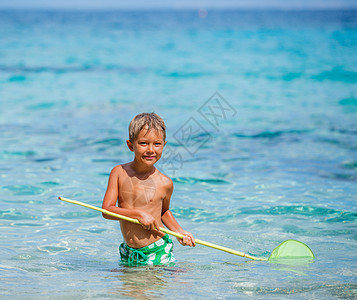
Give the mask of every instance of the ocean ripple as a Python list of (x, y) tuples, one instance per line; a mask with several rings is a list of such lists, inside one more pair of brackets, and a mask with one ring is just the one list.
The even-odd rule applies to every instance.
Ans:
[(181, 184), (194, 185), (198, 183), (206, 184), (219, 185), (226, 184), (230, 184), (230, 182), (222, 179), (204, 179), (192, 177), (173, 177), (172, 179), (174, 183)]
[(23, 195), (21, 196), (28, 195), (38, 195), (43, 193), (45, 191), (42, 188), (30, 185), (9, 185), (1, 187), (1, 189), (9, 191), (14, 195)]
[(332, 70), (324, 71), (319, 74), (312, 76), (312, 78), (318, 81), (322, 81), (326, 80), (342, 82), (347, 83), (357, 83), (357, 72), (349, 71), (341, 67), (334, 67)]
[[(96, 66), (94, 65), (62, 66), (32, 66), (10, 65), (0, 65), (0, 72), (13, 73), (52, 73), (56, 74), (69, 73), (102, 73), (111, 72), (132, 73), (136, 73), (141, 72), (146, 69), (134, 67), (126, 67), (115, 65)], [(25, 81), (27, 76), (23, 75), (11, 75), (8, 79), (9, 82)]]
[(342, 211), (320, 207), (298, 205), (294, 206), (274, 206), (262, 208), (260, 207), (248, 207), (236, 209), (232, 209), (228, 212), (216, 212), (198, 208), (190, 207), (176, 207), (171, 210), (180, 218), (186, 219), (190, 219), (196, 222), (225, 222), (232, 220), (239, 219), (240, 216), (248, 215), (259, 216), (257, 215), (275, 216), (279, 215), (290, 216), (299, 216), (319, 218), (320, 222), (335, 223), (355, 223), (357, 220), (357, 213), (355, 212)]
[(37, 217), (23, 212), (19, 211), (14, 208), (9, 209), (0, 211), (0, 219), (9, 220), (27, 220), (38, 219)]
[(301, 130), (293, 129), (291, 130), (287, 130), (267, 131), (263, 131), (258, 133), (252, 134), (235, 133), (233, 136), (240, 138), (261, 139), (272, 139), (283, 136), (284, 135), (300, 135), (311, 132), (311, 130)]

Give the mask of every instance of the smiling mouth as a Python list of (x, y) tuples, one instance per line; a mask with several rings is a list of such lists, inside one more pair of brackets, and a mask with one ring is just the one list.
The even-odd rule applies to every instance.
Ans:
[(146, 156), (143, 158), (150, 160), (155, 159), (155, 156)]

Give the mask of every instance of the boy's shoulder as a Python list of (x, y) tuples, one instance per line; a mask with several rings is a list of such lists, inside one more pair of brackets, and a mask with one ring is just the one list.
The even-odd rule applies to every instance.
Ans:
[(160, 181), (163, 186), (167, 186), (169, 188), (173, 186), (173, 182), (171, 178), (161, 172), (157, 169), (156, 168), (157, 175)]
[(112, 168), (111, 173), (112, 174), (119, 174), (123, 172), (127, 167), (126, 165), (128, 164), (119, 164)]

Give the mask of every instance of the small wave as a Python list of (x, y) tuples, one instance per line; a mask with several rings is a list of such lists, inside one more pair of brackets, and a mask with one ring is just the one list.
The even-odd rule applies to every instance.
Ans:
[(239, 219), (239, 216), (248, 215), (267, 215), (272, 216), (276, 215), (291, 216), (320, 217), (322, 222), (333, 223), (346, 223), (348, 222), (353, 223), (357, 221), (357, 212), (349, 212), (319, 207), (307, 206), (271, 206), (273, 207), (261, 208), (242, 208), (223, 213), (222, 212), (206, 211), (207, 210), (191, 207), (177, 207), (173, 208), (173, 212), (180, 218), (190, 219), (196, 222), (226, 222), (226, 221)]
[(90, 228), (83, 228), (78, 230), (84, 232), (95, 233), (100, 234), (108, 230), (104, 228), (99, 228), (94, 227)]
[(41, 182), (41, 185), (52, 187), (50, 186), (62, 186), (63, 184), (53, 181), (43, 181), (45, 182)]
[(283, 80), (288, 82), (299, 78), (302, 76), (302, 73), (297, 73), (292, 72), (288, 73), (282, 76), (282, 78)]
[(6, 190), (10, 192), (14, 195), (19, 195), (23, 196), (28, 195), (38, 195), (43, 193), (44, 191), (44, 189), (30, 185), (9, 185), (1, 187), (1, 189)]
[(344, 134), (357, 135), (357, 130), (350, 129), (340, 128), (331, 127), (329, 130), (332, 132), (336, 132), (342, 134)]
[(210, 72), (191, 72), (176, 71), (172, 72), (166, 72), (168, 73), (163, 72), (159, 72), (158, 74), (164, 77), (170, 77), (178, 79), (183, 78), (181, 79), (192, 78), (198, 78), (203, 77), (210, 76), (213, 74)]
[(108, 178), (110, 175), (110, 173), (106, 172), (101, 172), (97, 174), (100, 176), (102, 176)]
[(123, 141), (121, 139), (115, 138), (106, 138), (108, 139), (103, 139), (93, 142), (93, 144), (102, 144), (112, 146), (119, 146), (123, 144)]
[[(344, 284), (330, 284), (326, 283), (322, 284), (311, 284), (307, 283), (302, 287), (297, 287), (296, 284), (291, 283), (291, 286), (283, 286), (271, 288), (271, 287), (258, 286), (254, 286), (250, 283), (243, 282), (235, 283), (233, 287), (238, 291), (242, 292), (248, 296), (246, 297), (256, 297), (263, 296), (268, 297), (274, 295), (274, 298), (280, 295), (279, 297), (296, 295), (296, 298), (314, 298), (313, 293), (317, 294), (318, 296), (321, 291), (328, 290), (330, 294), (331, 298), (337, 297), (335, 298), (355, 299), (357, 292), (357, 284), (350, 283)], [(288, 268), (284, 268), (284, 271), (290, 270)]]
[[(337, 146), (341, 148), (352, 150), (356, 150), (357, 145), (355, 144), (353, 140), (347, 140), (346, 138), (342, 137), (337, 137), (335, 138), (331, 136), (332, 137), (324, 136), (319, 136), (315, 138), (315, 140), (316, 142), (321, 143), (333, 145)], [(347, 133), (350, 134), (354, 134), (352, 133)]]
[(45, 225), (42, 223), (37, 223), (37, 220), (36, 223), (32, 223), (26, 222), (28, 223), (23, 222), (19, 223), (20, 222), (16, 223), (11, 223), (10, 226), (19, 227), (41, 227)]
[(342, 82), (347, 83), (357, 83), (357, 72), (349, 71), (346, 70), (341, 67), (336, 67), (331, 70), (327, 71), (324, 71), (319, 74), (312, 76), (312, 79), (314, 79), (318, 81), (322, 81), (326, 80)]
[(27, 109), (31, 110), (35, 110), (50, 109), (54, 108), (56, 105), (56, 103), (52, 102), (40, 102), (42, 103), (38, 103), (27, 106)]
[(34, 151), (30, 150), (26, 150), (24, 151), (1, 151), (0, 154), (0, 159), (5, 159), (11, 157), (15, 157), (19, 156), (28, 157), (35, 156), (37, 153)]
[(26, 79), (26, 76), (22, 75), (13, 75), (8, 78), (8, 82), (21, 82), (26, 81), (27, 77)]
[(205, 183), (214, 185), (229, 184), (231, 183), (227, 181), (222, 179), (203, 179), (191, 177), (174, 177), (172, 179), (174, 183), (182, 184), (193, 185), (199, 183)]
[(46, 246), (41, 246), (37, 247), (38, 250), (44, 252), (48, 253), (49, 254), (56, 254), (70, 251), (71, 249), (69, 247), (56, 245), (50, 245)]
[(349, 98), (344, 98), (339, 101), (339, 105), (344, 106), (357, 106), (357, 98), (351, 97)]
[(200, 223), (201, 222), (207, 222), (214, 221), (219, 222), (218, 220), (219, 218), (215, 212), (209, 212), (202, 209), (191, 207), (176, 207), (172, 209), (173, 213), (179, 217), (187, 219), (191, 219), (192, 221)]
[(36, 216), (30, 215), (23, 212), (17, 210), (13, 208), (9, 209), (0, 211), (0, 219), (9, 220), (15, 220), (19, 221), (20, 220), (29, 220), (38, 219)]
[(275, 206), (267, 208), (246, 208), (242, 209), (242, 214), (249, 214), (272, 215), (295, 215), (317, 217), (324, 217), (325, 222), (333, 222), (331, 221), (338, 222), (355, 222), (357, 219), (357, 213), (353, 212), (347, 212), (331, 209), (321, 207), (305, 206), (300, 206)]
[(312, 131), (308, 130), (281, 130), (279, 131), (265, 131), (254, 134), (244, 134), (238, 133), (232, 134), (236, 137), (241, 138), (262, 139), (272, 139), (283, 136), (284, 135), (298, 135), (307, 133)]
[(19, 75), (13, 75), (8, 78), (8, 82), (17, 82), (26, 80), (26, 76), (21, 73), (51, 73), (57, 74), (72, 73), (110, 73), (114, 72), (127, 73), (134, 73), (143, 72), (144, 69), (135, 67), (126, 67), (114, 65), (100, 66), (83, 65), (81, 66), (60, 66), (56, 67), (46, 66), (27, 66), (5, 65), (0, 65), (0, 72), (9, 73), (20, 73)]
[[(298, 79), (302, 77), (303, 73), (289, 72), (282, 75), (278, 74), (276, 75), (268, 74), (264, 77), (268, 80), (274, 81), (278, 81), (282, 80), (286, 82), (290, 82), (296, 79)], [(260, 74), (258, 72), (254, 73), (250, 72), (249, 73), (245, 73), (247, 77), (250, 77), (259, 78)]]
[(333, 179), (347, 181), (356, 181), (357, 179), (357, 178), (354, 174), (342, 173), (326, 173), (318, 175), (323, 178)]
[(97, 217), (100, 215), (96, 212), (86, 211), (88, 212), (69, 212), (61, 214), (60, 218), (65, 219), (75, 219), (82, 218), (80, 219), (91, 218)]
[(340, 165), (344, 168), (353, 170), (357, 170), (357, 161), (346, 161), (344, 162)]
[(11, 258), (11, 260), (18, 260), (22, 261), (25, 260), (30, 260), (34, 259), (34, 256), (31, 255), (26, 253), (21, 253), (23, 254), (19, 254)]
[(39, 163), (53, 161), (59, 159), (56, 157), (42, 157), (44, 158), (39, 158), (32, 160), (35, 162)]
[[(95, 163), (112, 163), (117, 164), (118, 162), (118, 160), (113, 158), (114, 159), (104, 158), (102, 159), (92, 159), (91, 161)], [(108, 173), (100, 173), (101, 175), (104, 174), (106, 175)], [(108, 174), (109, 176), (109, 173)]]

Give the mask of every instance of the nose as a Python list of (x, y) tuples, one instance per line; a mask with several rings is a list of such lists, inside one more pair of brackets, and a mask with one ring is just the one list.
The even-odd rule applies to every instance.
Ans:
[(148, 152), (152, 153), (154, 148), (153, 146), (154, 145), (150, 143), (148, 146), (147, 151)]

